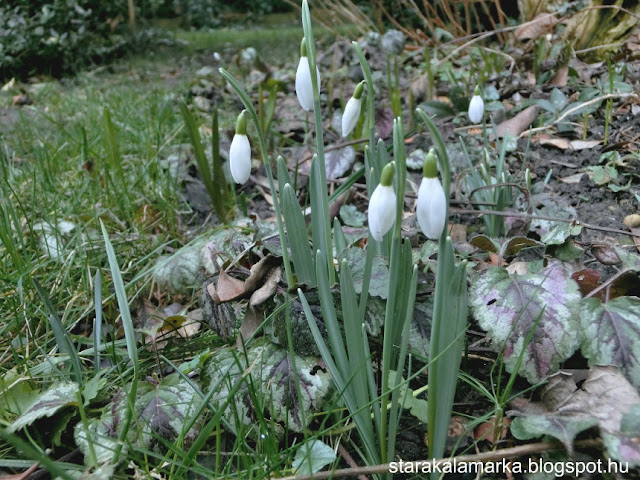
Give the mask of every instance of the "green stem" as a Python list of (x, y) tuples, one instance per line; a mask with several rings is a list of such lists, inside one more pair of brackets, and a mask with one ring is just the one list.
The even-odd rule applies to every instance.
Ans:
[[(311, 19), (307, 0), (303, 0), (302, 5), (302, 19), (313, 92), (314, 102), (314, 117), (315, 125), (317, 156), (319, 164), (320, 184), (315, 186), (320, 188), (322, 200), (321, 212), (312, 212), (312, 215), (321, 215), (324, 235), (324, 245), (330, 284), (335, 283), (335, 271), (333, 263), (333, 256), (331, 246), (331, 228), (329, 215), (328, 194), (324, 153), (323, 130), (319, 94), (319, 88), (317, 74), (316, 52), (311, 23)], [(318, 249), (319, 245), (314, 245), (314, 249)]]
[(221, 68), (220, 73), (229, 83), (239, 96), (251, 118), (255, 126), (260, 145), (260, 148), (264, 165), (273, 199), (276, 221), (282, 245), (283, 261), (288, 286), (291, 290), (295, 285), (292, 274), (284, 229), (278, 197), (274, 182), (272, 170), (265, 140), (263, 136), (261, 127), (257, 113), (250, 99), (244, 90), (229, 72)]

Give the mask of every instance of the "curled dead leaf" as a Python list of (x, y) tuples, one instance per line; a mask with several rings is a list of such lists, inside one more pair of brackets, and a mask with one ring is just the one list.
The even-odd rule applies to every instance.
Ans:
[(514, 35), (517, 40), (524, 41), (537, 38), (551, 31), (558, 22), (557, 18), (553, 15), (548, 13), (540, 13), (530, 21), (523, 24), (515, 30)]
[(517, 114), (512, 118), (500, 123), (496, 128), (496, 133), (499, 138), (503, 138), (508, 134), (514, 136), (518, 136), (528, 128), (535, 120), (540, 110), (539, 105), (531, 105)]

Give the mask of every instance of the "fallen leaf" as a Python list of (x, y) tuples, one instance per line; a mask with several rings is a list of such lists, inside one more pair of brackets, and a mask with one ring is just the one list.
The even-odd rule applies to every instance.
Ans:
[(592, 248), (592, 252), (598, 261), (604, 265), (616, 265), (621, 263), (621, 259), (613, 248), (605, 245), (597, 245)]
[[(640, 395), (615, 366), (593, 366), (587, 378), (579, 388), (576, 384), (577, 379), (569, 372), (560, 372), (551, 376), (541, 395), (541, 402), (530, 402), (524, 409), (508, 412), (513, 416), (518, 416), (512, 421), (511, 430), (515, 437), (522, 440), (534, 438), (548, 434), (563, 442), (570, 455), (573, 449), (573, 440), (577, 434), (597, 425), (600, 429), (611, 456), (619, 461), (627, 461), (631, 464), (640, 464), (640, 437), (637, 430), (628, 430), (623, 419), (632, 412), (636, 412), (640, 406)], [(625, 448), (619, 448), (618, 438), (625, 444)]]
[(556, 137), (551, 137), (547, 138), (543, 138), (539, 140), (540, 145), (546, 145), (555, 147), (562, 150), (566, 150), (570, 148), (570, 143), (567, 139)]
[(563, 87), (567, 85), (569, 77), (569, 69), (566, 65), (559, 68), (553, 78), (549, 83), (550, 85), (554, 86)]
[(640, 215), (638, 214), (633, 214), (626, 216), (623, 220), (623, 224), (631, 228), (635, 228), (639, 226), (640, 226)]
[[(489, 441), (491, 444), (495, 444), (496, 440), (500, 440), (506, 438), (507, 432), (507, 427), (511, 424), (511, 419), (505, 417), (501, 418), (499, 424), (497, 424), (495, 416), (477, 426), (474, 432), (474, 437), (476, 441), (483, 440)], [(499, 433), (497, 439), (496, 438), (496, 433)]]
[(526, 262), (515, 262), (505, 268), (510, 275), (526, 275), (528, 272), (528, 263)]
[(244, 294), (244, 282), (243, 282), (228, 275), (225, 270), (222, 269), (219, 274), (216, 289), (217, 294), (221, 302), (227, 302), (238, 298)]
[(540, 110), (539, 105), (531, 105), (512, 118), (500, 123), (496, 128), (496, 133), (499, 138), (503, 138), (508, 134), (516, 137), (526, 130), (535, 120)]
[(582, 177), (586, 174), (583, 171), (582, 173), (578, 173), (565, 177), (557, 179), (561, 182), (569, 184), (577, 184), (581, 181)]
[(586, 141), (578, 140), (574, 140), (570, 142), (571, 148), (576, 151), (580, 151), (581, 150), (594, 148), (596, 146), (602, 143), (602, 140), (592, 140)]
[(244, 294), (249, 294), (255, 291), (273, 267), (277, 260), (272, 254), (268, 254), (253, 265), (251, 267), (249, 276), (244, 283)]
[(539, 38), (541, 36), (551, 31), (558, 21), (554, 15), (547, 13), (540, 13), (530, 21), (523, 24), (515, 30), (514, 35), (516, 39), (522, 41)]
[(467, 241), (466, 226), (461, 224), (452, 224), (449, 231), (449, 235), (451, 238), (452, 242), (457, 243), (462, 243)]
[(264, 284), (258, 289), (254, 291), (249, 300), (249, 305), (252, 307), (259, 305), (263, 303), (274, 295), (276, 291), (277, 285), (281, 279), (281, 269), (279, 266), (271, 270)]
[(600, 274), (596, 270), (592, 269), (583, 269), (583, 270), (576, 272), (572, 274), (572, 278), (578, 285), (581, 293), (583, 297), (587, 295), (594, 290), (600, 286)]

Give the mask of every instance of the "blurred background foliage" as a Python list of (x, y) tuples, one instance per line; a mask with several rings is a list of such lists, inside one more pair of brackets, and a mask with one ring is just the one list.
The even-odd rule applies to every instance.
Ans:
[[(24, 78), (40, 74), (59, 76), (71, 74), (86, 66), (100, 64), (129, 53), (144, 51), (152, 45), (171, 42), (171, 31), (176, 28), (191, 29), (208, 29), (226, 27), (233, 24), (249, 24), (262, 21), (266, 14), (296, 14), (300, 3), (296, 0), (189, 0), (113, 0), (108, 2), (99, 0), (0, 0), (0, 77), (6, 80), (12, 77)], [(314, 15), (320, 23), (335, 27), (346, 23), (357, 26), (362, 32), (373, 30), (381, 31), (387, 27), (400, 28), (406, 32), (425, 31), (424, 38), (435, 38), (446, 29), (451, 35), (460, 36), (481, 28), (502, 26), (511, 12), (504, 13), (503, 4), (516, 4), (497, 0), (440, 0), (435, 2), (423, 0), (312, 0)]]

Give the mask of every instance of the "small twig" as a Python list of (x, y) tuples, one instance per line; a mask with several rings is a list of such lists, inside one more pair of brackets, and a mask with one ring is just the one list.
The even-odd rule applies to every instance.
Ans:
[(544, 126), (526, 130), (519, 135), (518, 138), (522, 138), (536, 132), (545, 130), (559, 123), (568, 116), (592, 104), (611, 98), (628, 98), (630, 97), (638, 99), (638, 95), (635, 93), (623, 93), (617, 94), (609, 93), (582, 103), (566, 111), (557, 119), (551, 123)]
[[(442, 471), (445, 465), (458, 465), (462, 463), (483, 462), (499, 461), (508, 458), (514, 458), (530, 454), (563, 449), (566, 448), (560, 443), (541, 442), (471, 455), (462, 455), (450, 458), (404, 462), (402, 464), (407, 472), (420, 472), (425, 467), (430, 466), (432, 471), (436, 468)], [(377, 474), (390, 473), (391, 463), (355, 468), (338, 469), (333, 471), (320, 472), (310, 475), (305, 475), (282, 477), (277, 480), (319, 480), (331, 478), (337, 478), (367, 474)], [(576, 448), (597, 448), (602, 446), (602, 441), (589, 439), (575, 442)], [(394, 462), (397, 466), (399, 462)]]
[(631, 236), (640, 238), (640, 233), (638, 233), (594, 225), (588, 224), (580, 221), (576, 219), (558, 218), (515, 212), (487, 211), (487, 210), (460, 209), (452, 209), (452, 212), (463, 214), (488, 215), (494, 215), (508, 217), (523, 218), (527, 219), (552, 221), (564, 223), (574, 223), (588, 229)]
[[(349, 466), (354, 469), (358, 469), (359, 467), (353, 459), (351, 455), (349, 453), (344, 447), (342, 443), (338, 444), (338, 449), (340, 453), (343, 457)], [(367, 476), (363, 474), (361, 474), (357, 476), (359, 480), (368, 480)]]

